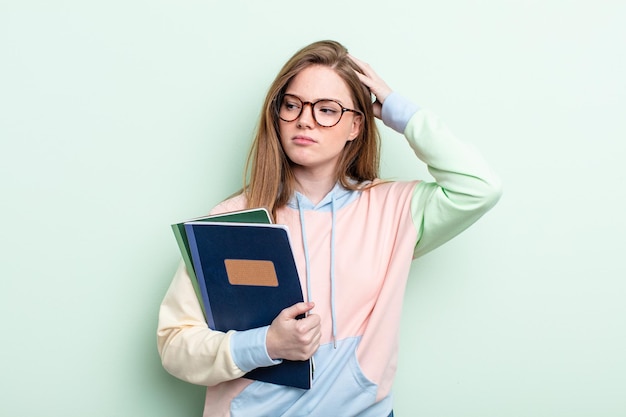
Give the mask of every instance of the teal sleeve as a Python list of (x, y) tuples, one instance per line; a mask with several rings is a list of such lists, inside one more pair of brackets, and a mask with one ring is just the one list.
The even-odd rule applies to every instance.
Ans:
[(411, 204), (411, 211), (418, 238), (413, 257), (418, 257), (434, 249), (454, 237), (475, 222), (497, 203), (502, 193), (501, 183), (478, 152), (472, 147), (458, 140), (441, 122), (436, 116), (426, 110), (419, 110), (410, 120), (405, 129), (404, 134), (415, 153), (426, 165), (436, 182), (419, 182), (414, 189)]
[(399, 133), (403, 133), (412, 116), (419, 110), (419, 107), (403, 96), (396, 92), (392, 92), (385, 100), (382, 107), (381, 119), (385, 125), (393, 129)]
[(270, 366), (278, 364), (282, 362), (281, 360), (273, 360), (269, 355), (266, 348), (266, 337), (269, 326), (242, 331), (238, 331), (233, 333), (230, 344), (232, 358), (237, 367), (245, 372), (249, 372), (257, 368)]

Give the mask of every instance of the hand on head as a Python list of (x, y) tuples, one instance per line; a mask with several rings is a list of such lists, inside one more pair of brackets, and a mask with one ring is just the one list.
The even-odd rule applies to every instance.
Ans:
[(357, 72), (356, 73), (363, 84), (368, 87), (376, 99), (373, 105), (374, 114), (377, 118), (381, 118), (382, 110), (382, 105), (387, 97), (392, 91), (392, 90), (380, 76), (372, 69), (370, 65), (349, 54), (348, 55), (351, 60), (362, 70), (364, 74)]
[(301, 319), (295, 318), (308, 312), (314, 307), (314, 303), (310, 302), (301, 302), (285, 309), (274, 319), (268, 330), (266, 340), (266, 345), (269, 356), (273, 359), (300, 360), (306, 360), (313, 356), (319, 347), (321, 336), (321, 321), (319, 315), (315, 314), (310, 314)]

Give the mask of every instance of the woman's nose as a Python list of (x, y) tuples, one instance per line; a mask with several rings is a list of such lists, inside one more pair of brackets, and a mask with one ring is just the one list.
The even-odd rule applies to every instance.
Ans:
[[(316, 121), (314, 115), (313, 104), (308, 102), (303, 104), (302, 109), (300, 114), (298, 117), (298, 126), (312, 126), (316, 124)], [(306, 108), (309, 106), (310, 110)]]

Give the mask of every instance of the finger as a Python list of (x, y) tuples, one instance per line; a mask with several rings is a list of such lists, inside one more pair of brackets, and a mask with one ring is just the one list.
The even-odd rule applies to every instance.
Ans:
[(304, 314), (314, 308), (315, 304), (312, 302), (301, 302), (288, 307), (281, 311), (280, 315), (285, 319), (294, 319), (298, 316)]
[[(318, 324), (305, 331), (304, 332), (303, 328), (301, 333), (297, 332), (298, 336), (299, 344), (304, 348), (308, 348), (316, 350), (320, 343), (321, 339), (321, 326)], [(301, 323), (301, 319), (298, 323), (298, 328)]]
[(381, 105), (392, 90), (386, 83), (371, 67), (370, 65), (350, 55), (348, 55), (350, 59), (352, 59), (363, 72), (363, 73), (356, 71), (357, 76), (362, 83), (371, 90), (371, 91), (377, 98)]
[(361, 81), (369, 87), (377, 86), (380, 87), (386, 86), (384, 80), (374, 71), (370, 65), (350, 55), (349, 56), (357, 65), (363, 72), (361, 75), (357, 70), (357, 73)]
[(312, 333), (321, 331), (321, 319), (319, 315), (315, 314), (310, 314), (304, 318), (297, 321), (296, 326), (297, 331), (302, 334), (308, 333)]
[(348, 54), (348, 56), (365, 74), (369, 76), (375, 75), (375, 74), (370, 65), (359, 59), (350, 54)]
[(363, 83), (364, 82), (368, 86), (376, 77), (375, 73), (370, 66), (366, 63), (349, 54), (348, 53), (348, 57), (356, 64), (356, 66), (363, 72), (355, 71)]
[(371, 89), (374, 87), (374, 81), (369, 77), (359, 72), (355, 71), (356, 74), (360, 81), (367, 87)]
[(373, 104), (373, 112), (375, 117), (379, 119), (382, 119), (382, 106), (381, 102), (377, 100)]

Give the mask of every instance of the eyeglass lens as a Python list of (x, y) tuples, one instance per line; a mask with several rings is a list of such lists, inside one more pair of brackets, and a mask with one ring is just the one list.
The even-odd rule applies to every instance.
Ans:
[(305, 105), (306, 104), (311, 104), (313, 113), (314, 120), (321, 126), (330, 127), (336, 125), (340, 120), (344, 111), (340, 104), (332, 100), (321, 100), (314, 103), (304, 103), (298, 97), (290, 95), (284, 95), (279, 111), (279, 117), (286, 122), (290, 122), (296, 120), (301, 114)]

